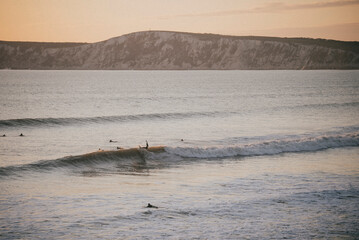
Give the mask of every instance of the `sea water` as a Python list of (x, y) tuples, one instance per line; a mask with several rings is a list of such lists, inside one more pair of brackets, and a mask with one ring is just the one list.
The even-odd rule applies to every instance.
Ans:
[[(2, 70), (0, 74), (0, 137), (0, 158), (0, 239), (284, 239), (359, 239), (359, 71), (105, 71), (32, 71)], [(150, 146), (164, 146), (163, 151), (153, 152), (140, 148), (147, 140)], [(129, 154), (124, 154), (121, 149), (136, 148)], [(148, 202), (159, 208), (146, 208)]]

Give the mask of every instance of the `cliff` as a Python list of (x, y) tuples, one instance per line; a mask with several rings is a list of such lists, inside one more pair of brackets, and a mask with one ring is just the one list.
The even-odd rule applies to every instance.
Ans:
[(319, 39), (258, 37), (246, 37), (226, 36), (210, 34), (200, 34), (157, 31), (147, 31), (134, 33), (95, 43), (47, 43), (25, 42), (10, 42), (0, 41), (0, 69), (7, 69), (147, 69), (252, 69), (359, 69), (359, 42), (347, 42)]

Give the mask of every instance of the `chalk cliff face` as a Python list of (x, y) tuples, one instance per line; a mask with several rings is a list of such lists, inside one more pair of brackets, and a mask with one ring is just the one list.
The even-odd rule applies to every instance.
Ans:
[(81, 43), (42, 43), (20, 42), (0, 42), (0, 68), (23, 69), (161, 69), (359, 69), (359, 42), (346, 42), (318, 39), (255, 37), (241, 37), (216, 35), (155, 31), (134, 33), (91, 44)]

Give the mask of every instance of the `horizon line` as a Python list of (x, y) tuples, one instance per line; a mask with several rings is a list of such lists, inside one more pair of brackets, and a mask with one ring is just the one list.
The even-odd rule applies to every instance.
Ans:
[[(72, 44), (93, 44), (107, 41), (113, 39), (117, 38), (138, 33), (151, 32), (161, 32), (176, 33), (185, 34), (206, 35), (213, 35), (229, 37), (251, 37), (266, 38), (289, 39), (306, 39), (321, 40), (325, 40), (343, 42), (359, 42), (359, 40), (340, 40), (328, 38), (324, 38), (318, 37), (317, 38), (313, 37), (296, 36), (294, 37), (283, 36), (283, 37), (279, 36), (259, 35), (237, 35), (227, 34), (211, 33), (189, 32), (184, 31), (168, 30), (154, 30), (150, 29), (152, 30), (143, 30), (126, 33), (121, 35), (108, 38), (107, 39), (93, 42), (83, 42), (61, 41), (56, 41), (52, 42), (48, 41), (44, 41), (22, 40), (4, 40), (0, 39), (0, 42), (7, 42), (30, 43), (60, 43), (67, 44), (65, 43)], [(334, 25), (332, 26), (344, 25), (355, 24), (359, 24), (359, 23), (348, 23), (346, 24), (342, 24)]]

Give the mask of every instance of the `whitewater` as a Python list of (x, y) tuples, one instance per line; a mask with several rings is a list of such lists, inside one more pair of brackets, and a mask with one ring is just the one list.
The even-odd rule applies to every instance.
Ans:
[[(39, 71), (1, 70), (0, 75), (0, 239), (280, 239), (284, 238), (299, 239), (357, 239), (359, 235), (359, 117), (359, 71), (353, 71), (156, 71)], [(146, 208), (149, 202), (158, 208)], [(150, 144), (148, 149), (144, 148), (146, 141)]]

